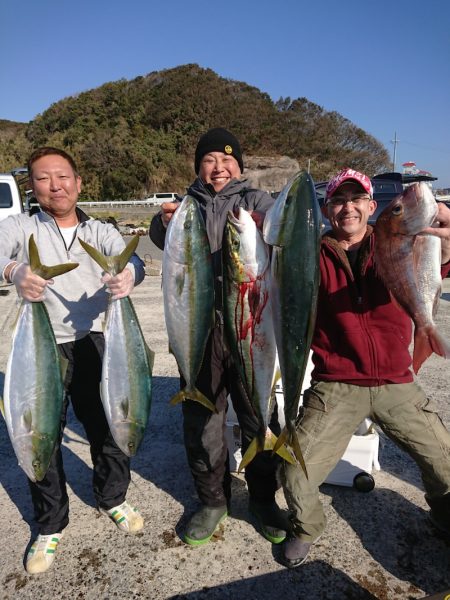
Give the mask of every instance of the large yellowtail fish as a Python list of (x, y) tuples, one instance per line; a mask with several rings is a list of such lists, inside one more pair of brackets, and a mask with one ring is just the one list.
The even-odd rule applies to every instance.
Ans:
[[(152, 387), (152, 374), (154, 354), (147, 346), (131, 299), (127, 296), (119, 299), (111, 299), (108, 305), (104, 331), (105, 347), (102, 365), (101, 398), (110, 430), (117, 445), (128, 457), (135, 455), (143, 438), (151, 407)], [(123, 271), (138, 246), (139, 237), (135, 235), (119, 256), (106, 256), (79, 238), (80, 244), (105, 272), (113, 276)]]
[(423, 363), (433, 352), (445, 358), (450, 358), (450, 345), (437, 330), (434, 318), (438, 307), (442, 281), (440, 272), (441, 256), (441, 241), (437, 236), (419, 233), (424, 229), (431, 226), (437, 214), (438, 207), (431, 190), (423, 181), (409, 187), (400, 195), (394, 199), (378, 217), (375, 228), (376, 241), (375, 256), (377, 271), (396, 301), (412, 319), (415, 325), (414, 333), (413, 368), (416, 374)]
[[(276, 355), (276, 347), (270, 301), (270, 267), (269, 250), (250, 213), (240, 207), (236, 216), (232, 212), (228, 213), (222, 250), (224, 294), (224, 324), (228, 344), (248, 399), (260, 424), (260, 433), (250, 444), (243, 457), (239, 467), (239, 471), (249, 464), (258, 452), (274, 449), (278, 437), (268, 428), (274, 405), (273, 387)], [(295, 462), (285, 446), (280, 446), (278, 453), (291, 462)]]
[(170, 348), (187, 385), (170, 400), (173, 405), (183, 400), (194, 400), (216, 413), (215, 405), (194, 386), (203, 361), (206, 344), (214, 323), (214, 279), (210, 247), (203, 218), (196, 200), (190, 196), (185, 197), (170, 220), (166, 234), (162, 266), (164, 310)]
[[(43, 302), (30, 302), (23, 300), (20, 307), (12, 341), (12, 346), (7, 365), (5, 377), (3, 411), (9, 436), (20, 466), (32, 482), (41, 481), (46, 474), (60, 431), (62, 409), (65, 395), (64, 380), (67, 363), (60, 355), (47, 310)], [(70, 263), (51, 266), (41, 264), (38, 250), (32, 234), (29, 240), (29, 259), (32, 272), (47, 280), (67, 272), (77, 267), (79, 263)]]
[(319, 284), (319, 255), (321, 219), (313, 181), (308, 173), (300, 172), (286, 185), (277, 198), (274, 205), (267, 215), (264, 224), (264, 240), (273, 247), (271, 262), (272, 285), (271, 294), (273, 319), (284, 394), (284, 411), (286, 424), (278, 439), (275, 449), (284, 443), (291, 447), (296, 457), (306, 474), (306, 467), (295, 429), (295, 421), (297, 416), (300, 396), (314, 328)]

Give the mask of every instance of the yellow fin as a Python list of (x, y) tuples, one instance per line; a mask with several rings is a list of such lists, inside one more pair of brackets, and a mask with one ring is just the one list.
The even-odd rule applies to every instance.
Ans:
[(5, 419), (5, 415), (4, 402), (2, 397), (0, 397), (0, 411), (4, 419)]
[(292, 464), (296, 464), (296, 460), (291, 451), (287, 448), (285, 444), (282, 444), (275, 450), (277, 443), (277, 438), (275, 434), (268, 429), (263, 440), (258, 436), (253, 439), (242, 458), (238, 468), (238, 473), (240, 473), (255, 457), (259, 452), (266, 451), (271, 451), (275, 452), (285, 460)]
[(251, 442), (243, 456), (239, 465), (238, 470), (238, 474), (253, 460), (256, 455), (264, 449), (259, 438), (255, 437)]
[(198, 389), (194, 388), (193, 390), (187, 390), (185, 388), (173, 396), (173, 397), (170, 401), (170, 405), (175, 405), (180, 402), (188, 399), (194, 401), (198, 402), (213, 412), (217, 414), (217, 409), (205, 395), (201, 393)]
[(31, 234), (29, 240), (29, 251), (30, 267), (32, 272), (47, 280), (72, 270), (78, 267), (78, 263), (67, 263), (50, 266), (46, 266), (41, 263), (36, 243), (35, 243), (33, 234)]
[(131, 240), (119, 256), (106, 256), (98, 250), (81, 239), (78, 238), (80, 244), (83, 248), (100, 267), (108, 274), (115, 275), (123, 271), (136, 249), (139, 242), (139, 236), (135, 235)]
[[(292, 464), (298, 463), (304, 472), (307, 479), (308, 477), (306, 466), (295, 429), (293, 430), (284, 427), (274, 447), (273, 451), (281, 456), (286, 460)], [(289, 458), (286, 458), (285, 454), (286, 452)], [(286, 450), (282, 450), (283, 446)]]

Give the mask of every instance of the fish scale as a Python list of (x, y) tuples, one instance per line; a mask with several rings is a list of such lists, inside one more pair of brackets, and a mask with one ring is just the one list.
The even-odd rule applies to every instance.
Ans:
[(439, 237), (420, 233), (426, 228), (431, 226), (437, 214), (437, 204), (431, 191), (425, 183), (421, 182), (412, 185), (392, 201), (378, 217), (375, 227), (375, 260), (377, 272), (399, 306), (401, 306), (414, 322), (413, 370), (417, 373), (423, 363), (433, 352), (445, 358), (450, 358), (450, 345), (437, 330), (434, 320), (438, 305), (442, 283), (440, 271), (441, 253), (441, 243)]
[[(273, 329), (269, 290), (270, 284), (270, 273), (269, 250), (249, 213), (240, 207), (237, 214), (228, 213), (222, 249), (224, 292), (224, 324), (228, 344), (248, 399), (260, 425), (259, 434), (250, 444), (239, 466), (240, 471), (250, 462), (256, 454), (264, 450), (273, 450), (278, 439), (268, 427), (273, 410), (273, 389), (276, 353), (275, 337)], [(287, 460), (293, 461), (288, 451), (282, 445), (278, 452)]]
[(272, 248), (271, 271), (271, 289), (272, 309), (276, 341), (282, 379), (284, 399), (285, 427), (278, 440), (278, 444), (286, 442), (294, 451), (296, 458), (306, 472), (302, 451), (298, 444), (295, 427), (301, 391), (314, 328), (319, 285), (319, 252), (321, 219), (313, 181), (308, 173), (300, 172), (283, 188), (265, 219), (264, 226), (264, 239)]
[(170, 350), (175, 357), (186, 384), (171, 400), (172, 405), (185, 400), (197, 401), (212, 411), (216, 411), (214, 404), (196, 388), (195, 383), (201, 367), (207, 341), (214, 324), (214, 277), (210, 247), (204, 221), (197, 202), (193, 197), (186, 195), (170, 221), (166, 234), (162, 266), (163, 282), (164, 311), (169, 341)]
[[(118, 447), (128, 456), (134, 456), (142, 441), (150, 413), (152, 393), (152, 374), (154, 354), (147, 346), (131, 299), (127, 296), (122, 298), (110, 300), (107, 309), (104, 333), (105, 346), (102, 364), (101, 399), (111, 433)], [(80, 244), (93, 259), (109, 274), (116, 275), (124, 269), (137, 247), (139, 239), (136, 235), (119, 256), (106, 256), (79, 238)]]
[[(46, 474), (61, 427), (61, 416), (65, 394), (64, 377), (67, 362), (63, 360), (59, 352), (51, 323), (44, 302), (28, 302), (23, 300), (20, 307), (5, 375), (3, 410), (9, 436), (19, 463), (31, 481), (41, 481)], [(33, 235), (29, 238), (29, 254), (31, 271), (47, 280), (69, 271), (77, 267), (78, 263), (70, 263), (48, 267), (41, 264)]]

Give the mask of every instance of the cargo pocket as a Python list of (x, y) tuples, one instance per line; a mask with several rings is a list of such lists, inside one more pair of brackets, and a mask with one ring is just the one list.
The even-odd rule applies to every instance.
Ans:
[(450, 434), (446, 429), (441, 418), (437, 412), (437, 408), (434, 402), (426, 397), (422, 397), (416, 402), (405, 402), (389, 410), (392, 421), (384, 424), (388, 433), (392, 433), (392, 435), (411, 449), (419, 454), (423, 454), (425, 448), (439, 447), (441, 451), (446, 457), (450, 456)]

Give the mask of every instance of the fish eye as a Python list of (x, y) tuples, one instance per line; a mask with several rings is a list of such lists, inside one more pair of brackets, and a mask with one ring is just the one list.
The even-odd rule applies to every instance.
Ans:
[(401, 205), (395, 205), (397, 206), (393, 207), (392, 211), (391, 211), (393, 215), (397, 216), (401, 214), (403, 211), (403, 209)]

